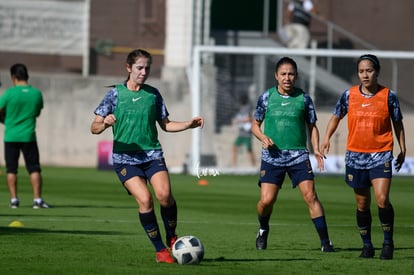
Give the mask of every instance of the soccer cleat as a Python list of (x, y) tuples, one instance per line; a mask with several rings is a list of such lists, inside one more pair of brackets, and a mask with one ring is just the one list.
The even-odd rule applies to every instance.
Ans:
[(384, 243), (382, 249), (380, 257), (380, 259), (384, 260), (388, 260), (393, 259), (394, 247), (393, 243)]
[(43, 201), (37, 202), (36, 201), (33, 203), (33, 207), (34, 209), (45, 208), (50, 208), (50, 207), (46, 202), (42, 200)]
[(363, 248), (362, 249), (361, 253), (359, 257), (362, 258), (373, 258), (375, 255), (375, 251), (373, 246), (369, 244), (364, 244)]
[(332, 242), (329, 241), (327, 242), (323, 244), (322, 243), (321, 250), (323, 252), (335, 252), (335, 250), (334, 250)]
[(177, 235), (172, 236), (174, 237), (168, 238), (167, 237), (167, 242), (166, 242), (169, 248), (172, 248), (177, 239)]
[(259, 250), (265, 250), (267, 247), (267, 243), (268, 235), (269, 231), (267, 230), (259, 229), (259, 232), (257, 233), (256, 242), (256, 248)]
[(156, 262), (159, 263), (174, 263), (175, 261), (171, 255), (167, 248), (165, 248), (158, 252), (156, 252)]
[(11, 208), (15, 209), (19, 207), (19, 200), (15, 200), (10, 203), (10, 208)]

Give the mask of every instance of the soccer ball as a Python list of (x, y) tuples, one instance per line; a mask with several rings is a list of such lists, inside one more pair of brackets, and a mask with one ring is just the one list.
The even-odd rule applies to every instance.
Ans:
[(204, 248), (202, 243), (197, 237), (193, 236), (183, 236), (178, 238), (174, 244), (172, 248), (172, 256), (176, 259), (177, 263), (185, 265), (190, 264), (199, 264), (202, 260), (204, 256)]

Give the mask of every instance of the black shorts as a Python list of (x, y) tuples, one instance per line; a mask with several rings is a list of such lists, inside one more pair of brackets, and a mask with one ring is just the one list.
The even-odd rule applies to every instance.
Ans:
[(36, 141), (32, 142), (4, 142), (6, 169), (7, 173), (17, 174), (19, 162), (20, 152), (22, 152), (24, 159), (27, 171), (30, 173), (35, 172), (41, 172), (39, 157), (39, 153), (38, 146)]
[(262, 160), (261, 165), (260, 177), (259, 182), (259, 187), (263, 181), (263, 183), (268, 183), (275, 184), (282, 187), (285, 178), (286, 172), (290, 178), (292, 183), (292, 187), (295, 188), (302, 182), (306, 180), (314, 180), (314, 175), (311, 164), (309, 159), (298, 164), (291, 166), (282, 167), (273, 165), (266, 162)]
[(129, 195), (131, 194), (124, 184), (127, 180), (133, 177), (141, 177), (149, 181), (154, 174), (161, 171), (168, 171), (164, 158), (159, 158), (159, 159), (140, 164), (136, 165), (114, 163), (114, 169), (117, 174), (119, 179)]
[(159, 158), (159, 159), (140, 164), (136, 165), (114, 163), (114, 169), (118, 176), (119, 180), (123, 183), (129, 179), (136, 176), (144, 178), (147, 180), (150, 180), (152, 176), (156, 173), (160, 171), (168, 171), (164, 158)]
[(392, 178), (392, 165), (389, 161), (385, 163), (380, 165), (376, 167), (369, 169), (357, 169), (347, 166), (346, 165), (345, 181), (347, 185), (353, 188), (370, 188), (372, 185), (372, 180), (378, 178)]

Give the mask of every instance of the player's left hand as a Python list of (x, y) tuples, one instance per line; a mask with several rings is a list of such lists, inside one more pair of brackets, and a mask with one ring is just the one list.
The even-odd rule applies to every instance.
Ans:
[(188, 128), (196, 128), (198, 127), (203, 128), (204, 124), (204, 118), (200, 116), (198, 117), (196, 117), (192, 118), (192, 119), (189, 123)]
[(326, 158), (323, 154), (318, 151), (316, 152), (315, 150), (314, 154), (316, 159), (317, 159), (318, 165), (318, 169), (321, 171), (325, 170), (324, 169), (324, 159)]
[(401, 152), (397, 157), (397, 159), (395, 161), (395, 170), (398, 172), (401, 168), (403, 164), (405, 161), (405, 153)]

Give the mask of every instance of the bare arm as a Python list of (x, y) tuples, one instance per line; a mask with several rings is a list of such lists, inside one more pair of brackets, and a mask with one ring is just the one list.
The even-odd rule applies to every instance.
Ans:
[(333, 115), (329, 121), (328, 124), (326, 131), (325, 136), (322, 143), (320, 147), (320, 153), (323, 155), (321, 156), (325, 156), (325, 154), (329, 153), (330, 145), (330, 139), (336, 130), (339, 124), (340, 120), (341, 119), (334, 115)]
[(183, 131), (189, 129), (196, 128), (198, 127), (203, 128), (204, 124), (204, 118), (202, 117), (195, 117), (193, 118), (189, 121), (177, 122), (179, 121), (170, 121), (168, 117), (158, 122), (160, 126), (164, 131), (169, 132), (178, 132)]
[(399, 171), (403, 164), (405, 160), (406, 151), (405, 134), (404, 126), (402, 121), (397, 121), (399, 122), (393, 122), (394, 131), (400, 148), (400, 152), (395, 162), (395, 168), (398, 172)]
[(116, 121), (116, 119), (114, 115), (112, 114), (107, 115), (109, 116), (104, 117), (97, 115), (96, 114), (95, 118), (92, 123), (90, 129), (92, 134), (101, 134), (105, 129), (114, 125)]
[(319, 148), (319, 131), (316, 125), (317, 124), (308, 124), (308, 127), (311, 138), (311, 141), (315, 157), (317, 159), (318, 165), (318, 169), (322, 171), (324, 170), (324, 155), (320, 153)]
[(262, 143), (262, 147), (266, 149), (274, 145), (274, 142), (262, 132), (261, 127), (262, 122), (254, 119), (252, 123), (251, 130), (254, 136)]

